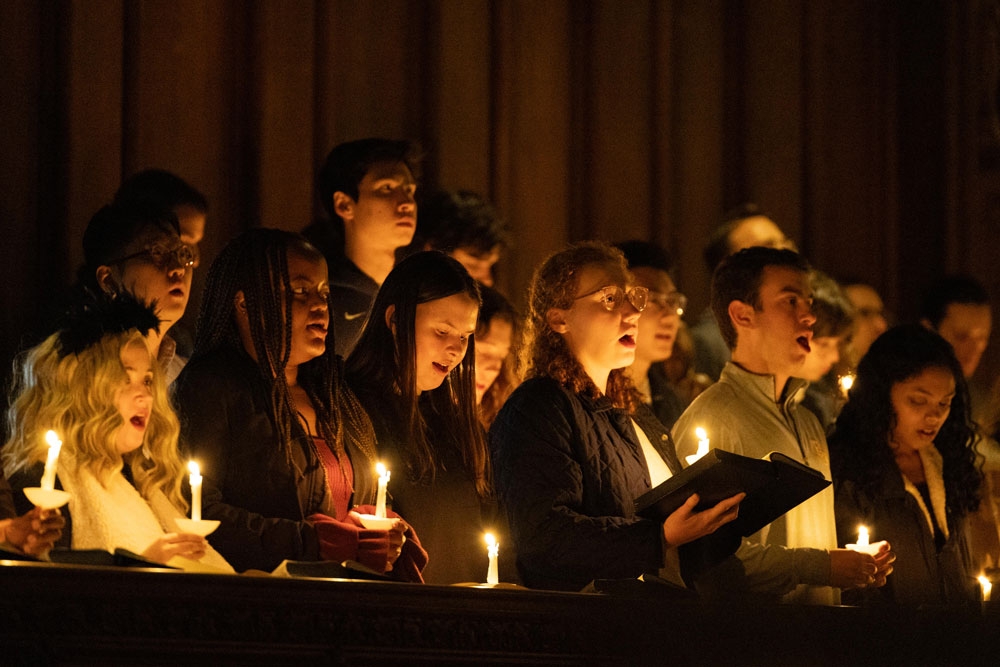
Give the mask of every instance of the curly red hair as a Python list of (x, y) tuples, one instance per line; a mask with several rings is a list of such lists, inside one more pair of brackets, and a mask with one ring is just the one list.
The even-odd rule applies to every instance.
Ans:
[[(528, 313), (521, 354), (521, 362), (526, 371), (526, 378), (541, 376), (551, 377), (573, 392), (584, 394), (596, 399), (601, 396), (601, 392), (572, 353), (563, 336), (552, 330), (547, 322), (547, 312), (553, 308), (567, 309), (572, 306), (579, 286), (579, 273), (587, 266), (599, 266), (624, 283), (629, 282), (629, 275), (625, 258), (619, 250), (602, 242), (588, 241), (575, 244), (550, 256), (536, 269), (529, 288), (528, 301)], [(623, 368), (610, 372), (607, 384), (606, 395), (615, 406), (632, 413), (638, 404), (638, 395), (634, 386)]]

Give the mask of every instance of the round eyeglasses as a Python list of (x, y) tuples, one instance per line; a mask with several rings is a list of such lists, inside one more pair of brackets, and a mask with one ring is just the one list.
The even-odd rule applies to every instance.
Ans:
[(184, 243), (171, 248), (158, 243), (147, 247), (140, 251), (116, 260), (114, 264), (122, 263), (129, 260), (141, 257), (146, 257), (155, 266), (159, 269), (169, 268), (175, 264), (183, 268), (190, 268), (195, 266), (199, 259), (197, 252)]
[(684, 314), (688, 301), (687, 296), (679, 292), (663, 293), (661, 292), (649, 291), (648, 302), (661, 310), (675, 312), (679, 316)]
[(627, 301), (638, 311), (642, 312), (646, 306), (649, 293), (648, 288), (636, 286), (626, 291), (618, 286), (605, 286), (588, 293), (578, 296), (573, 300), (579, 300), (598, 293), (602, 295), (601, 302), (605, 309), (612, 313), (621, 309)]

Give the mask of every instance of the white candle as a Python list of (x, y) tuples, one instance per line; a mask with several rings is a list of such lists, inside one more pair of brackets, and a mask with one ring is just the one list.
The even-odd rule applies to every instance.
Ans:
[(202, 485), (203, 479), (200, 473), (199, 465), (194, 461), (189, 461), (188, 468), (190, 473), (189, 480), (191, 491), (192, 502), (191, 507), (191, 519), (197, 521), (201, 521), (201, 505)]
[(709, 448), (710, 442), (705, 429), (699, 426), (695, 428), (695, 432), (698, 439), (698, 448), (696, 453), (685, 457), (686, 464), (690, 466), (709, 452)]
[(849, 391), (852, 387), (855, 380), (855, 374), (849, 373), (840, 377), (838, 381), (840, 389), (845, 399), (848, 395)]
[(45, 439), (49, 447), (43, 474), (40, 484), (41, 488), (47, 490), (53, 490), (54, 488), (57, 469), (57, 462), (61, 449), (62, 443), (55, 431), (50, 430), (45, 433)]
[(851, 550), (869, 554), (874, 556), (878, 553), (881, 543), (870, 544), (869, 528), (861, 524), (858, 529), (858, 535), (857, 542), (853, 544), (847, 544), (846, 547)]
[(387, 486), (391, 473), (381, 462), (377, 462), (376, 467), (379, 476), (378, 481), (375, 516), (379, 518), (386, 518), (386, 502)]
[(991, 580), (984, 575), (980, 575), (978, 578), (981, 587), (982, 597), (982, 601), (987, 602), (991, 600), (991, 594), (992, 584)]
[(499, 584), (498, 567), (498, 557), (499, 545), (492, 533), (485, 533), (485, 540), (488, 547), (488, 568), (486, 584)]

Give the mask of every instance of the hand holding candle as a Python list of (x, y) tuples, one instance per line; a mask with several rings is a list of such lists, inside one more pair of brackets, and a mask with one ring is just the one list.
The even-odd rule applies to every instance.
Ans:
[(190, 472), (189, 481), (191, 489), (191, 496), (192, 500), (191, 507), (191, 520), (196, 521), (201, 521), (201, 505), (202, 485), (203, 479), (200, 473), (199, 465), (194, 461), (189, 461), (188, 468)]
[(498, 567), (498, 558), (499, 544), (492, 533), (485, 533), (485, 540), (488, 547), (488, 570), (486, 584), (499, 584)]
[(45, 439), (49, 447), (43, 474), (40, 484), (41, 488), (45, 490), (50, 491), (54, 489), (57, 466), (57, 462), (61, 449), (62, 443), (55, 431), (50, 430), (45, 433)]
[(865, 525), (860, 525), (858, 529), (858, 535), (857, 542), (853, 544), (847, 544), (845, 548), (855, 551), (868, 554), (874, 556), (879, 552), (882, 542), (870, 543), (869, 529)]
[(685, 460), (688, 466), (690, 466), (709, 452), (710, 442), (706, 430), (700, 426), (695, 429), (696, 436), (698, 437), (698, 448), (696, 453), (685, 457)]
[(380, 461), (376, 465), (376, 469), (379, 475), (378, 480), (375, 517), (379, 518), (386, 518), (386, 504), (387, 486), (391, 473)]

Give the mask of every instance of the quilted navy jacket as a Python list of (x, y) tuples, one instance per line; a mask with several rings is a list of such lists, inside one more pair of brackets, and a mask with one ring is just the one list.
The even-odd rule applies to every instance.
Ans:
[[(578, 591), (594, 579), (633, 578), (645, 572), (657, 573), (664, 560), (661, 523), (640, 518), (634, 515), (634, 499), (651, 488), (647, 465), (628, 414), (603, 397), (595, 400), (567, 389), (551, 378), (533, 378), (520, 385), (507, 401), (494, 422), (489, 435), (497, 493), (509, 519), (511, 532), (517, 547), (519, 572), (528, 587)], [(680, 468), (668, 431), (643, 407), (633, 417), (675, 474)]]

